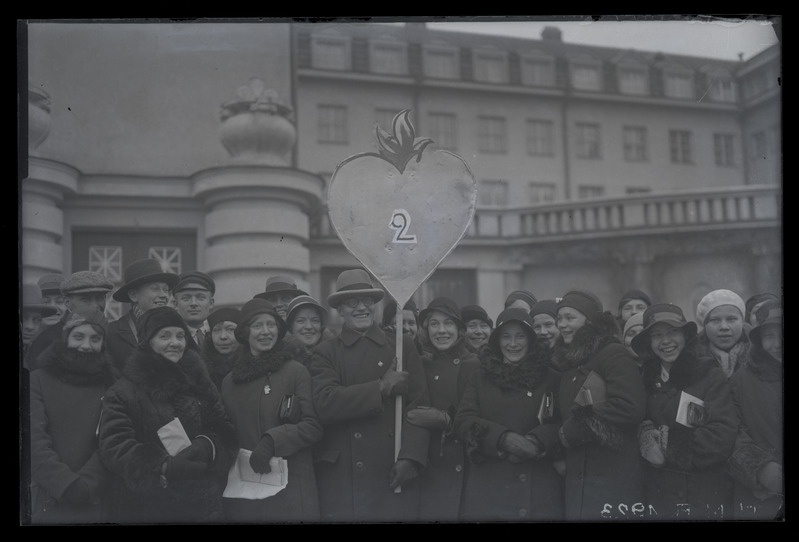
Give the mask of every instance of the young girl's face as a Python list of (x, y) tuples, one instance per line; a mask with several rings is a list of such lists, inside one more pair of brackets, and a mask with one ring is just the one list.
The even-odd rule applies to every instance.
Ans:
[(781, 362), (783, 361), (782, 350), (783, 338), (782, 327), (778, 324), (770, 324), (765, 326), (760, 333), (760, 337), (762, 348), (773, 357)]

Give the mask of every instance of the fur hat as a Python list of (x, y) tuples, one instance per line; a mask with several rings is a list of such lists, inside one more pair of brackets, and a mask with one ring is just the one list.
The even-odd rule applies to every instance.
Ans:
[(496, 326), (493, 330), (488, 340), (489, 346), (494, 350), (499, 351), (499, 335), (503, 326), (508, 323), (513, 322), (518, 322), (527, 333), (529, 342), (535, 342), (535, 335), (532, 318), (526, 310), (519, 308), (510, 308), (502, 311), (497, 317)]
[(510, 293), (505, 300), (504, 307), (507, 308), (516, 300), (521, 300), (528, 304), (531, 308), (537, 303), (537, 299), (531, 292), (524, 290), (517, 290)]
[(272, 304), (264, 299), (255, 297), (249, 301), (241, 308), (239, 322), (234, 334), (238, 342), (244, 345), (248, 344), (249, 336), (249, 327), (257, 316), (261, 314), (268, 314), (274, 317), (278, 327), (278, 340), (282, 339), (285, 335), (287, 331), (287, 326), (285, 321), (281, 318)]
[(739, 309), (742, 319), (745, 315), (746, 309), (743, 299), (736, 293), (732, 291), (724, 289), (718, 289), (711, 292), (704, 296), (697, 306), (696, 313), (696, 321), (703, 328), (711, 311), (720, 306), (726, 305), (730, 305)]
[(751, 343), (759, 345), (761, 340), (760, 336), (765, 326), (777, 324), (781, 327), (783, 322), (782, 307), (779, 302), (771, 300), (766, 300), (757, 312), (757, 320), (758, 324), (750, 330), (748, 336)]
[(215, 326), (220, 322), (229, 321), (238, 324), (240, 317), (240, 310), (233, 308), (220, 308), (210, 313), (207, 320), (209, 328), (212, 331)]
[(46, 274), (39, 278), (37, 283), (41, 292), (41, 296), (50, 295), (61, 295), (61, 284), (65, 278), (60, 274)]
[(58, 309), (54, 306), (42, 303), (42, 294), (39, 286), (32, 284), (22, 284), (22, 306), (23, 310), (33, 311), (41, 313), (42, 317), (52, 316), (58, 313)]
[(644, 329), (632, 339), (631, 344), (634, 351), (640, 356), (650, 350), (650, 342), (649, 335), (653, 326), (662, 322), (674, 327), (682, 330), (687, 341), (697, 334), (697, 326), (695, 322), (691, 321), (687, 321), (681, 308), (675, 305), (663, 303), (654, 305), (648, 308), (643, 314)]
[(457, 326), (462, 329), (465, 329), (465, 325), (462, 319), (461, 312), (457, 304), (449, 298), (445, 297), (439, 297), (432, 300), (428, 306), (428, 307), (421, 311), (419, 315), (419, 320), (423, 326), (426, 319), (435, 311), (444, 314), (456, 322)]
[(84, 324), (88, 324), (100, 334), (105, 335), (105, 328), (106, 322), (102, 314), (103, 313), (95, 312), (88, 316), (83, 316), (74, 314), (65, 323), (62, 330), (62, 338), (66, 341), (71, 331), (75, 328)]
[(327, 320), (328, 314), (327, 310), (316, 300), (312, 297), (307, 295), (299, 295), (292, 300), (289, 304), (287, 310), (286, 322), (288, 326), (291, 326), (294, 318), (299, 309), (310, 306), (315, 308), (319, 313), (323, 328), (325, 327)]
[(167, 284), (170, 290), (173, 290), (179, 280), (179, 274), (168, 272), (164, 272), (158, 260), (149, 258), (133, 262), (124, 269), (124, 283), (112, 296), (114, 300), (126, 303), (130, 303), (129, 292), (143, 285), (158, 282), (163, 282)]
[(621, 312), (622, 307), (629, 301), (635, 299), (639, 299), (645, 302), (645, 303), (649, 308), (652, 304), (651, 298), (644, 292), (638, 289), (630, 289), (621, 296), (618, 306), (618, 311)]
[(477, 305), (469, 305), (461, 307), (461, 314), (464, 324), (468, 324), (469, 321), (474, 320), (480, 320), (487, 324), (490, 328), (494, 327), (493, 319), (489, 318), (485, 309)]
[(188, 289), (201, 290), (206, 290), (210, 292), (212, 296), (215, 294), (215, 281), (208, 275), (198, 271), (190, 271), (180, 275), (178, 283), (173, 289), (173, 293)]
[(533, 317), (540, 314), (545, 314), (550, 315), (553, 319), (557, 320), (557, 315), (558, 303), (553, 299), (547, 299), (540, 301), (534, 305), (530, 312), (530, 316)]
[(106, 293), (112, 291), (114, 286), (103, 274), (85, 270), (87, 271), (79, 271), (74, 273), (61, 282), (60, 286), (60, 290), (63, 295), (72, 295), (86, 293)]
[(329, 306), (336, 308), (346, 298), (367, 296), (372, 298), (376, 301), (382, 300), (384, 296), (384, 291), (378, 288), (374, 288), (372, 284), (371, 279), (366, 271), (362, 269), (352, 269), (344, 271), (337, 276), (336, 287), (336, 292), (330, 295), (327, 300)]
[(152, 338), (157, 332), (166, 327), (179, 327), (183, 329), (187, 337), (191, 335), (186, 324), (180, 315), (174, 308), (167, 306), (159, 306), (146, 311), (140, 316), (137, 322), (138, 343), (140, 348), (149, 348), (149, 343)]
[(570, 307), (580, 312), (589, 320), (594, 320), (597, 316), (603, 312), (603, 305), (597, 296), (590, 292), (583, 290), (573, 290), (566, 293), (561, 299), (557, 306), (559, 310), (564, 307)]
[(278, 293), (289, 293), (294, 296), (304, 295), (308, 295), (308, 293), (298, 288), (295, 282), (291, 277), (284, 275), (275, 275), (267, 278), (265, 287), (265, 291), (255, 295), (255, 298), (267, 299), (268, 296)]

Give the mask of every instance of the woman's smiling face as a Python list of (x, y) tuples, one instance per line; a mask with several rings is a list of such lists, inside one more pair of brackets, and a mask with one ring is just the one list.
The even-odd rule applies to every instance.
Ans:
[(557, 321), (558, 327), (565, 344), (569, 345), (573, 341), (575, 332), (581, 328), (587, 323), (587, 319), (585, 315), (579, 311), (571, 307), (561, 307), (558, 311), (558, 317)]

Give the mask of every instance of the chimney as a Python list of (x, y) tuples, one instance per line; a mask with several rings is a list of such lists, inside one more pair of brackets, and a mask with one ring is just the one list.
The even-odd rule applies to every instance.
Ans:
[(562, 34), (561, 30), (557, 27), (551, 26), (547, 26), (542, 30), (541, 35), (542, 39), (548, 41), (553, 41), (562, 42)]

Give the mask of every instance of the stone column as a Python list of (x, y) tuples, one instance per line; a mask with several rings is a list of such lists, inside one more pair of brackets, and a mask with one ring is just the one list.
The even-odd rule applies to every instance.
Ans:
[(753, 246), (752, 251), (754, 259), (753, 264), (753, 275), (754, 283), (753, 293), (768, 292), (780, 296), (782, 295), (782, 256), (780, 247), (775, 245), (765, 244)]
[(294, 277), (300, 288), (307, 289), (310, 269), (310, 256), (306, 245), (309, 239), (309, 210), (321, 201), (323, 182), (317, 175), (290, 167), (290, 153), (296, 141), (296, 130), (292, 120), (292, 109), (279, 102), (275, 93), (266, 89), (261, 79), (252, 79), (248, 85), (240, 88), (236, 97), (222, 106), (220, 130), (220, 140), (231, 156), (227, 163), (193, 175), (193, 194), (204, 201), (206, 210), (204, 254), (200, 254), (201, 267), (217, 282), (216, 307), (242, 305), (255, 294), (264, 290), (267, 277), (274, 274), (284, 274)]
[(62, 240), (64, 233), (64, 221), (61, 206), (65, 194), (76, 192), (79, 172), (70, 166), (44, 158), (34, 150), (46, 139), (50, 131), (50, 100), (46, 92), (34, 87), (29, 87), (28, 122), (28, 148), (29, 152), (27, 176), (21, 181), (21, 278), (24, 283), (35, 283), (41, 275), (49, 273), (65, 273)]

